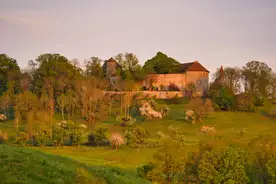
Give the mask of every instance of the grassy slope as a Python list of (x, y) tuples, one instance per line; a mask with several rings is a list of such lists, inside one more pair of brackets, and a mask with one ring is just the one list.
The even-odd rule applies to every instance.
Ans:
[[(194, 141), (207, 138), (199, 134), (199, 128), (203, 125), (215, 126), (219, 135), (223, 138), (226, 144), (247, 144), (248, 140), (257, 135), (263, 133), (275, 133), (276, 129), (276, 119), (266, 116), (265, 112), (271, 108), (271, 105), (267, 104), (264, 108), (262, 108), (256, 113), (230, 112), (216, 112), (206, 118), (200, 123), (192, 125), (184, 120), (184, 109), (189, 109), (189, 107), (183, 104), (179, 105), (170, 105), (170, 111), (168, 116), (163, 120), (144, 121), (136, 124), (145, 128), (150, 132), (150, 138), (146, 141), (151, 142), (155, 141), (155, 132), (159, 130), (166, 133), (170, 125), (179, 128), (181, 132), (183, 132), (187, 139)], [(158, 148), (143, 148), (138, 152), (137, 150), (126, 147), (117, 151), (107, 147), (82, 147), (79, 153), (75, 151), (73, 147), (67, 147), (57, 150), (50, 148), (48, 148), (43, 151), (55, 154), (65, 156), (78, 161), (92, 165), (116, 166), (125, 169), (123, 170), (134, 172), (137, 167), (142, 164), (147, 163), (158, 150)], [(123, 136), (124, 128), (114, 124), (116, 118), (112, 118), (107, 121), (97, 123), (95, 127), (103, 126), (108, 127), (109, 133), (114, 132), (120, 132)], [(0, 129), (6, 130), (10, 133), (14, 133), (14, 129), (11, 122), (7, 122), (0, 124)], [(245, 130), (246, 134), (244, 138), (240, 139), (237, 139), (233, 132), (236, 130)]]
[(108, 168), (100, 167), (94, 167), (83, 164), (64, 157), (43, 153), (32, 149), (15, 147), (8, 146), (2, 144), (0, 147), (0, 183), (11, 183), (15, 184), (18, 183), (22, 184), (27, 183), (49, 183), (53, 184), (88, 183), (93, 183), (97, 184), (108, 183), (116, 184), (131, 183), (147, 183), (147, 182), (139, 178), (129, 175), (124, 174), (117, 169)]

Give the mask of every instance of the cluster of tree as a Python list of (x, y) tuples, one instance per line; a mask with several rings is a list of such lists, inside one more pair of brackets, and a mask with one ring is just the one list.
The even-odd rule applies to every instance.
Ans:
[(262, 62), (256, 61), (252, 61), (247, 63), (244, 67), (240, 68), (234, 67), (235, 68), (228, 67), (223, 70), (219, 69), (215, 72), (214, 77), (216, 79), (212, 85), (211, 83), (210, 94), (214, 101), (216, 105), (216, 109), (229, 110), (254, 111), (254, 106), (262, 106), (264, 102), (264, 99), (275, 99), (276, 81), (276, 75), (268, 65)]
[(155, 154), (151, 161), (147, 164), (137, 168), (138, 175), (147, 179), (153, 182), (164, 183), (265, 183), (274, 183), (276, 180), (276, 152), (275, 137), (271, 135), (262, 135), (255, 138), (250, 141), (247, 148), (231, 147), (220, 147), (209, 142), (203, 140), (198, 146), (185, 143), (185, 139), (181, 132), (177, 131), (177, 129), (170, 127), (169, 133), (167, 136), (163, 136), (162, 146), (157, 154)]

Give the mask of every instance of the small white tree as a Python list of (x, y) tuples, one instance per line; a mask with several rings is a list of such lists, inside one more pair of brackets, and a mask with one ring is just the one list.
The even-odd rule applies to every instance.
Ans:
[(122, 136), (120, 134), (116, 133), (115, 133), (111, 135), (110, 140), (111, 144), (113, 148), (115, 147), (117, 151), (118, 147), (119, 147), (124, 144), (124, 140)]
[(186, 110), (185, 116), (185, 120), (192, 123), (192, 124), (195, 123), (196, 117), (196, 115), (194, 111), (192, 110), (188, 110), (187, 112)]
[(153, 109), (151, 105), (147, 102), (145, 102), (139, 110), (140, 110), (142, 116), (145, 116), (149, 119), (154, 119), (154, 118), (158, 119), (162, 119), (163, 117), (162, 112), (159, 112)]

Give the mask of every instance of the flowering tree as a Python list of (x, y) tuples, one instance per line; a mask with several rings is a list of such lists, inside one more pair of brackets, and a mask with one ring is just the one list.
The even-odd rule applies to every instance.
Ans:
[(7, 118), (4, 114), (0, 114), (0, 121), (4, 121), (8, 119)]
[(162, 119), (163, 115), (162, 116), (162, 112), (159, 112), (153, 109), (153, 107), (147, 102), (145, 102), (139, 110), (140, 110), (142, 116), (146, 116), (149, 119)]
[(111, 144), (113, 148), (115, 147), (117, 151), (118, 147), (119, 147), (124, 144), (124, 139), (120, 134), (116, 133), (115, 133), (111, 135), (110, 140)]
[(194, 111), (192, 110), (188, 110), (187, 112), (186, 110), (185, 116), (186, 114), (185, 119), (185, 120), (193, 124), (195, 123), (196, 115)]

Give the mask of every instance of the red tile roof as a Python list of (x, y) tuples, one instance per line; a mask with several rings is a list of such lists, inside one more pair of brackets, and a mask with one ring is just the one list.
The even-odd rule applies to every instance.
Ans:
[(180, 69), (181, 74), (182, 72), (191, 71), (204, 71), (209, 73), (209, 71), (198, 62), (196, 60), (195, 62), (185, 63), (181, 64)]

